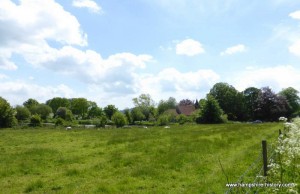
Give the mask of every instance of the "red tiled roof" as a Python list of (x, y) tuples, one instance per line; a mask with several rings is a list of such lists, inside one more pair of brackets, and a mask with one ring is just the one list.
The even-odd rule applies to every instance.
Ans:
[(177, 107), (177, 109), (179, 113), (179, 114), (183, 114), (187, 116), (189, 116), (195, 111), (195, 107), (192, 105), (181, 105)]

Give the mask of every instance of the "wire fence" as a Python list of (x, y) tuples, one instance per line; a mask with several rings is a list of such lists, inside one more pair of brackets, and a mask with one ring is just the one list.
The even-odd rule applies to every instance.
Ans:
[[(258, 193), (262, 188), (256, 185), (264, 184), (267, 180), (267, 176), (264, 176), (264, 171), (266, 170), (264, 166), (264, 163), (263, 150), (257, 157), (254, 161), (244, 172), (238, 179), (235, 183), (229, 183), (226, 185), (230, 188), (224, 193), (228, 194), (237, 193)], [(270, 164), (271, 160), (274, 160), (276, 153), (275, 151), (277, 143), (278, 142), (274, 141), (272, 142), (268, 142), (267, 147), (267, 164)], [(274, 136), (273, 134), (266, 138), (269, 139), (269, 137)]]

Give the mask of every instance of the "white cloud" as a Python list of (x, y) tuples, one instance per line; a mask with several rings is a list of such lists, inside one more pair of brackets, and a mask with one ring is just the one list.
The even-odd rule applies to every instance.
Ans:
[(246, 48), (243, 44), (239, 44), (228, 48), (224, 51), (220, 53), (221, 56), (228, 55), (232, 55), (237, 53), (241, 53), (246, 51)]
[(291, 18), (300, 20), (300, 10), (293, 12), (288, 15), (291, 17)]
[(295, 55), (300, 56), (300, 40), (295, 41), (289, 48), (288, 48), (290, 53), (291, 53)]
[(75, 7), (82, 8), (86, 8), (90, 11), (94, 13), (100, 13), (102, 12), (102, 8), (94, 1), (90, 0), (73, 0), (72, 5)]
[(17, 69), (17, 65), (12, 62), (11, 58), (12, 54), (18, 54), (22, 56), (27, 55), (33, 55), (37, 52), (42, 53), (48, 52), (51, 48), (48, 43), (48, 41), (54, 41), (64, 45), (72, 45), (87, 46), (87, 35), (81, 31), (79, 22), (77, 21), (76, 17), (65, 11), (61, 5), (52, 0), (21, 0), (19, 4), (15, 4), (13, 1), (7, 0), (0, 0), (0, 7), (0, 68), (5, 69)]
[(72, 89), (67, 86), (63, 84), (56, 86), (43, 86), (35, 84), (30, 84), (23, 81), (6, 81), (4, 82), (0, 82), (0, 90), (1, 96), (9, 101), (11, 105), (14, 105), (21, 104), (28, 99), (31, 98), (37, 99), (39, 102), (43, 103), (47, 100), (57, 96), (69, 98), (74, 97), (76, 97), (76, 95)]
[(168, 68), (164, 69), (156, 75), (148, 75), (140, 76), (139, 79), (140, 81), (137, 82), (139, 90), (139, 93), (148, 93), (156, 99), (157, 101), (163, 98), (168, 98), (166, 97), (172, 96), (178, 99), (187, 98), (196, 98), (203, 97), (207, 92), (220, 78), (218, 74), (211, 70), (203, 69), (193, 72), (188, 72), (184, 73), (179, 71), (174, 68)]
[(204, 53), (205, 51), (201, 43), (195, 40), (191, 39), (186, 39), (176, 45), (176, 54), (179, 55), (193, 56)]
[(235, 78), (230, 78), (228, 79), (228, 83), (232, 83), (233, 87), (234, 86), (241, 91), (247, 88), (248, 87), (252, 86), (260, 88), (260, 87), (269, 86), (278, 92), (279, 91), (284, 88), (291, 87), (293, 87), (299, 90), (300, 90), (300, 80), (299, 78), (300, 70), (292, 66), (288, 65), (283, 65), (281, 66), (261, 68), (252, 68), (247, 70), (243, 72), (239, 72), (236, 76), (231, 76)]
[(8, 79), (9, 77), (8, 76), (4, 74), (0, 74), (0, 80)]
[[(35, 53), (35, 55), (31, 56), (27, 56), (27, 61), (33, 64), (38, 67), (43, 67), (62, 74), (71, 76), (76, 78), (86, 83), (91, 84), (100, 84), (104, 87), (111, 91), (114, 87), (117, 91), (118, 88), (123, 87), (128, 88), (134, 81), (136, 75), (134, 70), (138, 69), (145, 68), (147, 63), (151, 61), (152, 57), (149, 55), (135, 55), (131, 53), (120, 53), (109, 56), (107, 59), (103, 59), (100, 54), (92, 50), (81, 51), (81, 50), (68, 46), (64, 46), (63, 48), (59, 49), (52, 49), (47, 53), (43, 53), (39, 54)], [(106, 86), (109, 83), (110, 87)]]

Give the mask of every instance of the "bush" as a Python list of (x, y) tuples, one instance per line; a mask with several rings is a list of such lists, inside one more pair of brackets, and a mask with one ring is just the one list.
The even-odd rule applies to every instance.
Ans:
[(170, 123), (170, 119), (169, 115), (165, 114), (161, 115), (160, 115), (157, 121), (157, 124), (160, 126), (166, 125)]
[(176, 119), (179, 124), (182, 125), (187, 122), (188, 122), (188, 117), (185, 115), (181, 114), (179, 115), (178, 115)]
[(31, 116), (31, 114), (27, 107), (18, 106), (15, 108), (16, 112), (16, 117), (18, 121), (24, 121), (30, 118)]
[(62, 118), (67, 121), (72, 121), (73, 119), (73, 115), (71, 111), (72, 110), (67, 109), (69, 108), (63, 107), (59, 107), (56, 112), (56, 116)]
[(120, 112), (116, 112), (112, 117), (112, 120), (117, 127), (122, 127), (127, 124), (127, 121), (125, 115)]
[(57, 118), (57, 119), (55, 123), (56, 126), (63, 126), (65, 123), (64, 119), (60, 118)]
[(94, 120), (93, 119), (93, 124), (97, 126), (95, 127), (104, 127), (107, 123), (107, 117), (106, 116), (102, 116), (98, 118)]
[(39, 115), (35, 114), (34, 116), (33, 114), (30, 120), (30, 126), (37, 127), (37, 126), (41, 126), (42, 122), (41, 117)]

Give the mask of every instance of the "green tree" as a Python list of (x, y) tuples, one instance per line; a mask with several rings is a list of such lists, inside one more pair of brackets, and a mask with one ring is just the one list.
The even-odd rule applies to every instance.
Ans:
[(134, 122), (137, 121), (141, 121), (145, 119), (146, 118), (141, 109), (142, 108), (136, 107), (132, 109), (131, 113), (132, 117), (132, 121)]
[(27, 107), (21, 106), (16, 106), (15, 111), (16, 109), (16, 119), (19, 121), (24, 121), (30, 118), (31, 116), (31, 114)]
[(226, 83), (221, 82), (214, 85), (212, 89), (210, 90), (209, 94), (213, 96), (218, 102), (222, 110), (228, 115), (228, 119), (231, 120), (245, 120), (245, 106), (244, 102), (243, 95), (239, 92), (232, 86)]
[(4, 99), (5, 98), (0, 97), (0, 128), (11, 127), (16, 123), (15, 118), (14, 116), (15, 112), (8, 102)]
[(133, 122), (133, 120), (131, 112), (127, 107), (124, 111), (124, 115), (125, 115), (127, 120), (129, 124), (132, 124)]
[(197, 119), (196, 120), (197, 123), (221, 123), (222, 121), (222, 116), (223, 112), (219, 105), (218, 101), (211, 95), (207, 95), (207, 99), (199, 114)]
[(140, 108), (140, 109), (145, 116), (146, 118), (144, 119), (148, 120), (151, 112), (152, 107), (156, 106), (154, 101), (149, 94), (141, 94), (138, 98), (134, 98), (132, 99), (133, 101), (134, 106)]
[(38, 114), (34, 114), (33, 116), (32, 114), (30, 121), (30, 125), (34, 127), (41, 126), (42, 122), (41, 118)]
[(163, 113), (169, 109), (175, 109), (177, 104), (176, 99), (172, 97), (169, 97), (169, 99), (165, 101), (163, 100), (160, 101), (158, 105), (157, 110), (159, 115)]
[(299, 93), (299, 91), (298, 91), (292, 87), (288, 87), (288, 88), (282, 90), (279, 94), (279, 95), (283, 97), (287, 100), (289, 105), (288, 110), (288, 116), (297, 116), (300, 111), (300, 99), (298, 95)]
[(87, 115), (89, 104), (87, 100), (88, 99), (82, 98), (74, 98), (72, 99), (71, 100), (71, 110), (73, 114), (79, 116), (83, 119)]
[(258, 96), (260, 92), (260, 89), (253, 87), (248, 87), (250, 88), (246, 88), (243, 92), (244, 99), (246, 110), (246, 116), (248, 120), (255, 120), (256, 117), (255, 112)]
[(50, 106), (51, 107), (53, 112), (55, 113), (59, 107), (65, 107), (69, 109), (70, 109), (70, 100), (66, 98), (56, 97), (53, 98), (46, 101), (46, 105)]
[(92, 106), (88, 111), (88, 117), (91, 118), (102, 117), (100, 116), (104, 115), (104, 111), (99, 107), (96, 105), (97, 106)]
[(61, 118), (67, 121), (72, 121), (73, 119), (73, 115), (71, 111), (72, 110), (67, 109), (69, 108), (63, 107), (59, 107), (57, 110), (55, 115), (57, 116), (55, 117)]
[(23, 103), (23, 106), (27, 107), (30, 112), (32, 113), (32, 108), (40, 104), (39, 103), (37, 100), (30, 98), (28, 100)]
[(116, 105), (106, 105), (108, 106), (104, 107), (104, 110), (105, 114), (109, 120), (111, 120), (113, 115), (115, 114), (113, 113), (115, 113), (119, 110), (114, 106)]
[(120, 112), (115, 112), (112, 117), (111, 119), (117, 127), (122, 127), (127, 124), (127, 122), (126, 118), (124, 114)]
[(43, 120), (47, 119), (47, 118), (52, 112), (52, 111), (51, 107), (45, 104), (39, 104), (37, 105), (32, 107), (31, 110), (32, 114), (38, 114)]

